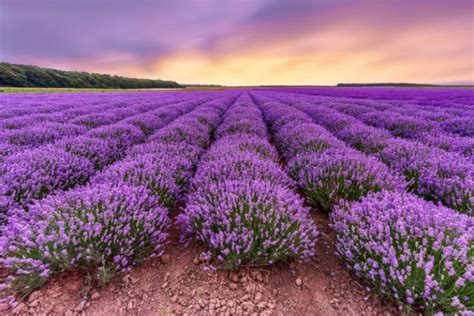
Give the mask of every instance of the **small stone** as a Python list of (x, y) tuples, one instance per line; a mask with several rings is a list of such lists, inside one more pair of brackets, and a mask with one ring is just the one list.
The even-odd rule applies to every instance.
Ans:
[(260, 273), (259, 271), (251, 271), (250, 274), (252, 277), (253, 278), (257, 278)]
[(32, 302), (36, 300), (42, 296), (42, 293), (40, 291), (36, 291), (32, 293), (31, 293), (28, 299), (29, 302)]
[(278, 290), (277, 289), (273, 289), (272, 293), (274, 293), (272, 294), (276, 296), (278, 294)]
[(177, 302), (179, 297), (177, 296), (179, 295), (174, 295), (171, 299), (171, 301), (172, 303), (176, 303)]
[(256, 302), (260, 302), (261, 301), (263, 297), (262, 293), (258, 292), (257, 293), (255, 296), (255, 300)]
[(233, 282), (238, 283), (239, 281), (239, 277), (237, 273), (233, 273), (231, 279)]
[(265, 302), (262, 302), (258, 303), (257, 307), (260, 309), (264, 309), (266, 307), (266, 303)]
[(127, 310), (132, 310), (133, 308), (133, 303), (130, 301), (127, 306)]
[(55, 308), (55, 306), (54, 305), (50, 305), (46, 307), (45, 307), (44, 311), (43, 311), (45, 315), (50, 315), (48, 314), (52, 313)]
[(69, 310), (67, 310), (64, 315), (67, 316), (73, 316), (74, 315), (73, 311)]
[(36, 300), (32, 301), (29, 305), (29, 307), (33, 307), (33, 308), (38, 306), (39, 304), (39, 300)]
[(163, 288), (161, 289), (163, 289), (167, 288), (169, 284), (167, 283), (169, 282), (164, 282), (161, 287)]
[(12, 311), (13, 314), (17, 314), (20, 313), (26, 309), (26, 305), (23, 303), (21, 303), (17, 305)]
[(126, 274), (128, 275), (125, 275), (122, 279), (123, 282), (127, 284), (130, 282), (130, 275)]
[(302, 286), (302, 282), (301, 278), (298, 277), (295, 282), (298, 287), (301, 287)]
[(164, 254), (161, 258), (162, 262), (165, 263), (165, 264), (170, 262), (171, 260), (171, 256), (167, 254)]
[(138, 283), (139, 281), (139, 279), (131, 276), (130, 279), (131, 283), (134, 284)]
[(101, 298), (101, 297), (100, 293), (96, 291), (97, 292), (95, 292), (91, 295), (91, 299), (93, 300), (97, 300)]
[(247, 302), (243, 305), (245, 305), (244, 307), (247, 311), (248, 313), (252, 313), (254, 311), (255, 307), (255, 305), (254, 304), (250, 302)]
[(239, 289), (238, 288), (238, 284), (233, 282), (230, 282), (229, 284), (229, 288), (233, 290)]
[(142, 296), (142, 298), (144, 301), (148, 300), (148, 294), (144, 293)]
[(2, 302), (4, 303), (0, 303), (0, 311), (5, 311), (9, 309), (10, 307), (10, 305), (6, 302)]

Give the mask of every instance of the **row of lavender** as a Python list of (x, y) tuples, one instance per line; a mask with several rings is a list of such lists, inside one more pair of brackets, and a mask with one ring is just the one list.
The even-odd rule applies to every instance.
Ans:
[(350, 98), (354, 101), (359, 100), (373, 100), (379, 103), (401, 103), (413, 106), (417, 106), (429, 109), (434, 106), (439, 110), (452, 109), (472, 111), (474, 103), (472, 89), (458, 88), (460, 89), (450, 88), (432, 88), (428, 89), (410, 88), (402, 88), (398, 87), (392, 88), (346, 88), (338, 87), (337, 89), (327, 88), (308, 88), (284, 89), (285, 92), (300, 93), (311, 95), (346, 98)]
[[(153, 112), (162, 106), (179, 102), (185, 100), (184, 96), (173, 94), (166, 94), (161, 98), (154, 102), (144, 99), (138, 99), (130, 94), (122, 94), (118, 96), (102, 98), (94, 102), (98, 97), (91, 97), (89, 101), (78, 105), (74, 97), (67, 101), (63, 95), (62, 102), (53, 103), (48, 106), (40, 106), (36, 105), (24, 106), (32, 111), (47, 107), (47, 112), (22, 115), (0, 120), (0, 158), (23, 150), (37, 147), (43, 144), (52, 143), (66, 137), (72, 137), (84, 134), (92, 128), (113, 124), (119, 121), (134, 123), (124, 119), (134, 117), (142, 120), (147, 117), (152, 117)], [(1, 109), (0, 114), (9, 113), (8, 109)], [(23, 105), (12, 103), (16, 106), (23, 106)]]
[(66, 190), (78, 185), (86, 183), (90, 177), (105, 166), (121, 158), (128, 147), (144, 141), (147, 135), (154, 130), (164, 126), (179, 116), (191, 110), (197, 105), (206, 100), (206, 98), (163, 106), (157, 109), (131, 116), (113, 124), (90, 129), (85, 134), (60, 140), (52, 144), (46, 144), (35, 148), (23, 150), (5, 157), (0, 166), (0, 211), (2, 215), (6, 214), (7, 210), (15, 208), (26, 208), (31, 201), (43, 198), (56, 190)]
[(331, 211), (331, 222), (337, 237), (337, 252), (354, 272), (378, 291), (402, 303), (407, 303), (422, 308), (428, 313), (437, 311), (468, 314), (474, 307), (474, 259), (474, 223), (472, 217), (458, 213), (451, 209), (432, 204), (405, 192), (406, 183), (393, 169), (389, 169), (380, 161), (351, 149), (320, 126), (313, 123), (313, 118), (295, 108), (275, 101), (275, 93), (254, 93), (253, 97), (261, 107), (279, 148), (288, 160), (288, 170), (308, 200), (317, 208)]
[(217, 259), (218, 263), (229, 269), (235, 269), (245, 265), (264, 265), (291, 258), (308, 259), (314, 255), (317, 231), (309, 215), (309, 210), (303, 206), (303, 202), (294, 191), (294, 183), (280, 167), (278, 163), (278, 154), (268, 141), (267, 130), (260, 111), (245, 93), (227, 112), (221, 125), (216, 132), (216, 141), (204, 156), (199, 165), (195, 176), (192, 181), (192, 189), (186, 200), (186, 209), (177, 219), (187, 238), (194, 238), (205, 243), (209, 247), (204, 257)]
[(464, 157), (454, 152), (447, 152), (436, 147), (426, 145), (417, 141), (407, 140), (393, 136), (385, 130), (368, 126), (352, 117), (325, 106), (310, 103), (310, 99), (293, 95), (283, 95), (273, 94), (272, 96), (286, 103), (291, 104), (308, 114), (315, 122), (323, 126), (340, 139), (356, 149), (366, 154), (375, 156), (395, 171), (403, 174), (409, 183), (408, 190), (426, 199), (437, 203), (441, 203), (460, 212), (472, 215), (474, 214), (474, 166), (471, 157)]
[(168, 213), (174, 202), (178, 198), (191, 175), (198, 158), (208, 143), (224, 111), (235, 98), (234, 92), (199, 106), (194, 110), (154, 133), (146, 144), (122, 147), (128, 152), (126, 158), (111, 165), (95, 176), (89, 184), (66, 191), (57, 191), (42, 200), (35, 201), (25, 210), (12, 212), (0, 238), (0, 250), (2, 254), (2, 265), (10, 269), (11, 274), (4, 285), (6, 291), (26, 295), (46, 281), (52, 275), (75, 268), (86, 270), (99, 280), (105, 282), (118, 271), (124, 271), (148, 255), (158, 255), (162, 253), (170, 221)]
[(416, 140), (429, 145), (435, 146), (448, 151), (455, 152), (472, 157), (474, 151), (474, 110), (469, 111), (465, 110), (457, 110), (453, 113), (447, 113), (447, 109), (436, 107), (430, 110), (422, 109), (418, 109), (405, 104), (380, 104), (374, 101), (354, 102), (351, 100), (341, 103), (339, 99), (325, 98), (322, 100), (312, 99), (311, 102), (330, 107), (347, 114), (354, 116), (359, 120), (371, 126), (385, 129), (395, 136), (412, 140)]
[(354, 121), (360, 121), (368, 125), (386, 130), (394, 136), (418, 141), (428, 145), (438, 147), (444, 150), (457, 153), (472, 158), (474, 154), (474, 110), (433, 107), (427, 109), (405, 104), (399, 102), (392, 104), (368, 100), (361, 100), (344, 98), (314, 97), (298, 94), (293, 94), (291, 99), (331, 108), (355, 117)]

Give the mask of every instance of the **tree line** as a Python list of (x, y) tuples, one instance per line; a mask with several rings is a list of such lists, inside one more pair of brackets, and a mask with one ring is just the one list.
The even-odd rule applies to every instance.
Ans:
[(7, 87), (34, 87), (57, 88), (100, 88), (127, 89), (150, 88), (177, 88), (182, 87), (177, 82), (154, 79), (141, 79), (93, 73), (72, 71), (65, 71), (28, 65), (22, 65), (6, 63), (0, 63), (0, 86)]

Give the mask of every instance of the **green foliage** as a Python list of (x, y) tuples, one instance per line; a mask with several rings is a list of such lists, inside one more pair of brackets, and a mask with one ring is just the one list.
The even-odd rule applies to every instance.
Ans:
[(177, 88), (181, 87), (177, 82), (170, 81), (147, 79), (125, 78), (125, 77), (83, 72), (65, 71), (26, 65), (20, 65), (5, 63), (0, 63), (0, 86), (13, 87), (37, 87), (60, 88), (99, 88), (132, 89), (155, 88)]

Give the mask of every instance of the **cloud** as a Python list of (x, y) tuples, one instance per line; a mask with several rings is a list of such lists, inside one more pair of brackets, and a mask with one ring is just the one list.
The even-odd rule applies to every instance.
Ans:
[(318, 84), (354, 81), (411, 81), (438, 82), (474, 80), (472, 10), (472, 2), (463, 0), (445, 1), (352, 1), (266, 0), (204, 1), (98, 0), (68, 1), (0, 0), (0, 58), (11, 62), (36, 64), (47, 66), (156, 78), (165, 78), (189, 83), (256, 84)]

